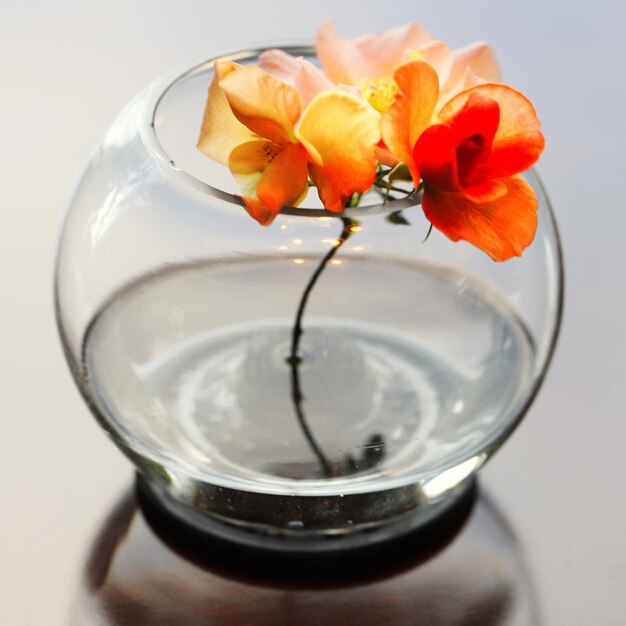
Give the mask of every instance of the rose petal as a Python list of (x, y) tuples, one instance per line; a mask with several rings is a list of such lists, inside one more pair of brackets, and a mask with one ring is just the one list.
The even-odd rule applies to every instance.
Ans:
[(300, 144), (288, 144), (282, 152), (268, 166), (257, 187), (257, 196), (267, 207), (278, 211), (285, 206), (295, 206), (300, 203), (308, 191), (308, 178), (307, 155), (305, 148)]
[(447, 101), (469, 85), (464, 85), (467, 68), (476, 76), (484, 81), (491, 82), (499, 82), (502, 78), (494, 50), (487, 42), (477, 42), (452, 52), (453, 62), (447, 79), (441, 91), (441, 100)]
[(478, 92), (473, 92), (467, 100), (464, 106), (448, 121), (447, 126), (451, 129), (456, 147), (456, 156), (459, 179), (463, 187), (468, 185), (477, 184), (486, 180), (478, 173), (479, 167), (488, 160), (491, 154), (493, 141), (499, 125), (500, 115), (499, 106), (495, 100)]
[(210, 85), (200, 134), (197, 146), (203, 153), (219, 162), (227, 164), (231, 151), (238, 145), (254, 139), (258, 136), (240, 122), (233, 113), (223, 90), (219, 84), (220, 80), (239, 67), (236, 63), (228, 62), (215, 62), (214, 67), (214, 75)]
[(349, 94), (338, 92), (324, 92), (316, 97), (305, 110), (298, 131), (299, 138), (313, 157), (309, 167), (311, 177), (317, 186), (320, 197), (325, 207), (331, 211), (342, 212), (347, 201), (353, 193), (367, 190), (374, 182), (377, 164), (375, 148), (380, 139), (379, 123), (376, 115), (370, 107)]
[(432, 114), (438, 98), (438, 78), (436, 72), (427, 64), (420, 61), (412, 61), (401, 66), (395, 71), (394, 78), (399, 90), (391, 106), (383, 115), (381, 121), (381, 128), (383, 141), (392, 154), (409, 166), (415, 186), (419, 185), (420, 178), (419, 169), (413, 157), (413, 149), (418, 139), (431, 121)]
[[(257, 141), (245, 144), (235, 149), (231, 155), (230, 166), (237, 180), (244, 183), (244, 200), (251, 215), (263, 225), (269, 224), (284, 206), (296, 206), (307, 195), (308, 187), (307, 152), (301, 144), (289, 144), (282, 146)], [(271, 151), (276, 148), (281, 150), (275, 154)], [(255, 186), (251, 189), (253, 182)]]
[(294, 126), (301, 114), (301, 99), (296, 89), (254, 66), (238, 66), (219, 81), (232, 110), (239, 121), (258, 135), (277, 143), (295, 141)]
[(294, 82), (296, 88), (300, 94), (304, 108), (320, 93), (336, 88), (333, 82), (317, 67), (307, 60), (299, 59), (299, 67), (295, 75)]
[(453, 132), (447, 125), (437, 124), (429, 127), (422, 133), (415, 145), (412, 157), (426, 185), (433, 189), (448, 192), (456, 192), (461, 190), (457, 167), (456, 150), (457, 145)]
[(448, 78), (453, 64), (453, 55), (447, 45), (439, 41), (432, 41), (415, 50), (409, 51), (407, 55), (407, 61), (422, 61), (430, 65), (436, 72), (439, 79), (439, 87), (441, 88)]
[(469, 67), (467, 67), (463, 79), (458, 83), (455, 86), (453, 90), (449, 90), (445, 92), (440, 91), (439, 100), (436, 107), (436, 112), (437, 116), (440, 111), (454, 95), (471, 88), (486, 83), (486, 81), (473, 73)]
[(266, 140), (256, 140), (239, 145), (231, 152), (228, 164), (231, 171), (238, 183), (244, 196), (248, 196), (253, 198), (257, 197), (256, 192), (257, 186), (270, 162), (269, 158), (272, 154), (277, 155), (282, 149), (282, 147)]
[(376, 157), (379, 163), (387, 166), (392, 168), (399, 164), (401, 161), (391, 153), (381, 140), (376, 147), (375, 151)]
[(272, 75), (280, 80), (293, 86), (295, 77), (300, 68), (300, 62), (298, 58), (280, 49), (269, 49), (260, 54), (258, 58), (258, 66), (264, 71)]
[(475, 183), (491, 179), (509, 176), (525, 170), (535, 163), (544, 148), (544, 138), (540, 131), (540, 124), (533, 105), (524, 95), (508, 86), (488, 83), (465, 90), (456, 96), (443, 107), (439, 114), (440, 119), (447, 124), (464, 106), (469, 98), (476, 94), (495, 100), (500, 108), (500, 119), (497, 131), (494, 137), (490, 157), (486, 162), (478, 166), (472, 174), (472, 181)]
[(501, 198), (507, 193), (507, 188), (506, 184), (499, 180), (494, 180), (467, 187), (463, 187), (463, 194), (471, 201), (478, 204), (492, 202)]
[(356, 84), (363, 78), (391, 77), (395, 68), (400, 64), (408, 50), (416, 49), (432, 40), (427, 31), (414, 22), (378, 34), (349, 39), (341, 39), (337, 34), (331, 22), (327, 21), (318, 30), (316, 46), (317, 53), (325, 73), (334, 83)]
[(266, 226), (270, 225), (277, 215), (276, 211), (270, 209), (257, 199), (246, 197), (242, 197), (245, 207), (250, 216), (252, 217), (262, 225)]
[(537, 199), (532, 189), (521, 176), (514, 176), (500, 181), (506, 188), (506, 194), (492, 201), (477, 204), (461, 192), (445, 192), (426, 186), (422, 204), (425, 215), (430, 222), (453, 241), (466, 240), (484, 251), (496, 261), (503, 261), (520, 254), (533, 241), (537, 224)]

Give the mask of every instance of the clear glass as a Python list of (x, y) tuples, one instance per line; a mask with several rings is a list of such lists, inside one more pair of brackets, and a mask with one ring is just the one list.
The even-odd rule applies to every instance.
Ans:
[[(306, 306), (297, 372), (302, 401), (294, 400), (294, 366), (288, 359), (295, 314), (310, 277), (342, 230), (341, 216), (325, 212), (312, 192), (301, 207), (285, 209), (270, 227), (261, 227), (245, 212), (228, 170), (195, 150), (213, 60), (149, 87), (126, 107), (95, 151), (71, 201), (60, 242), (56, 280), (57, 313), (61, 337), (73, 375), (91, 410), (112, 438), (165, 497), (227, 521), (316, 531), (375, 524), (409, 510), (425, 511), (460, 489), (499, 447), (521, 420), (541, 384), (556, 341), (562, 305), (562, 271), (558, 233), (543, 188), (532, 171), (526, 176), (539, 197), (539, 227), (535, 241), (521, 258), (498, 264), (469, 244), (452, 242), (435, 230), (423, 244), (428, 227), (416, 197), (381, 204), (375, 199), (346, 213), (360, 225), (323, 270)], [(354, 496), (336, 517), (320, 515), (319, 502)], [(255, 62), (259, 49), (225, 56), (243, 63)], [(300, 514), (285, 507), (284, 497), (297, 497)], [(239, 495), (266, 494), (267, 504), (245, 497), (237, 505)], [(394, 223), (388, 218), (399, 210), (409, 224)], [(288, 48), (291, 53), (310, 55), (310, 48)], [(376, 493), (386, 504), (371, 508)]]

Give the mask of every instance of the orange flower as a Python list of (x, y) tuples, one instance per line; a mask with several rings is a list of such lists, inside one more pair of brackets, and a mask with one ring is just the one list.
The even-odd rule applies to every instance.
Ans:
[(464, 239), (479, 247), (498, 262), (520, 255), (533, 240), (537, 224), (537, 199), (532, 189), (519, 174), (536, 162), (544, 147), (544, 140), (533, 106), (525, 96), (506, 85), (484, 84), (461, 92), (444, 106), (438, 115), (441, 122), (428, 128), (416, 142), (413, 157), (424, 181), (423, 211), (432, 224), (454, 241)]
[[(345, 39), (338, 36), (331, 22), (327, 21), (318, 29), (316, 50), (324, 72), (305, 59), (297, 59), (281, 50), (268, 50), (259, 57), (260, 65), (267, 71), (294, 85), (306, 103), (325, 90), (338, 89), (355, 91), (384, 117), (398, 95), (397, 70), (406, 64), (420, 60), (432, 67), (439, 87), (436, 108), (440, 108), (448, 100), (460, 91), (486, 81), (500, 81), (500, 72), (493, 48), (484, 42), (478, 42), (452, 52), (444, 43), (434, 40), (428, 32), (415, 22), (377, 34)], [(403, 161), (411, 165), (408, 157), (413, 147), (389, 146), (384, 139), (377, 148), (377, 157), (380, 163), (392, 167)], [(420, 180), (413, 175), (415, 186)]]
[(320, 28), (317, 36), (316, 49), (325, 73), (334, 82), (360, 86), (367, 98), (378, 111), (384, 112), (390, 105), (397, 90), (393, 78), (396, 69), (403, 64), (412, 61), (422, 61), (429, 64), (437, 73), (441, 98), (448, 99), (468, 86), (467, 81), (473, 82), (476, 77), (485, 81), (500, 81), (500, 72), (492, 46), (484, 42), (477, 42), (458, 50), (452, 51), (443, 43), (435, 40), (426, 30), (415, 22), (377, 34), (354, 38), (340, 39), (330, 21), (326, 21)]
[(373, 35), (344, 39), (338, 36), (331, 22), (327, 21), (317, 30), (316, 51), (325, 74), (335, 83), (358, 86), (369, 103), (378, 111), (382, 113), (389, 108), (397, 91), (393, 78), (394, 72), (398, 66), (409, 60), (418, 59), (430, 64), (445, 82), (452, 65), (452, 54), (445, 44), (434, 40), (427, 31), (414, 22)]
[(429, 64), (419, 61), (412, 61), (397, 68), (393, 76), (398, 91), (391, 105), (383, 114), (381, 120), (382, 139), (387, 150), (396, 158), (407, 165), (411, 174), (415, 188), (420, 184), (420, 174), (413, 156), (413, 149), (419, 137), (431, 123), (438, 100), (439, 90), (437, 74)]
[(216, 64), (198, 147), (211, 157), (228, 164), (244, 191), (245, 208), (262, 224), (269, 224), (284, 205), (297, 205), (306, 194), (310, 177), (327, 209), (341, 213), (353, 192), (365, 192), (374, 184), (377, 161), (390, 166), (406, 163), (416, 190), (423, 182), (423, 211), (432, 224), (453, 240), (466, 239), (500, 262), (521, 253), (535, 237), (537, 200), (531, 188), (518, 174), (535, 163), (545, 145), (533, 106), (522, 94), (504, 85), (486, 81), (500, 78), (492, 48), (481, 42), (453, 53), (415, 23), (378, 34), (352, 39), (340, 39), (328, 21), (318, 31), (317, 50), (324, 72), (311, 63), (278, 50), (270, 50), (260, 56), (261, 68), (225, 62)]
[(316, 96), (303, 111), (301, 96), (296, 89), (254, 66), (245, 67), (231, 62), (215, 63), (215, 75), (210, 88), (198, 148), (213, 158), (227, 163), (244, 191), (243, 199), (248, 212), (263, 225), (269, 225), (283, 206), (298, 204), (307, 195), (309, 174), (317, 188), (324, 206), (331, 211), (341, 212), (352, 193), (366, 191), (374, 183), (376, 165), (375, 146), (380, 138), (378, 119), (368, 107), (350, 94), (328, 91)]
[(399, 91), (392, 105), (383, 116), (381, 124), (384, 141), (394, 154), (408, 165), (415, 186), (424, 181), (423, 211), (432, 224), (453, 240), (467, 240), (488, 253), (494, 260), (501, 261), (520, 254), (533, 240), (537, 221), (537, 200), (531, 188), (518, 174), (529, 167), (538, 159), (544, 144), (539, 122), (531, 103), (522, 94), (507, 86), (498, 84), (481, 84), (461, 92), (444, 105), (435, 118), (439, 90), (434, 70), (427, 64), (417, 61), (400, 66), (393, 75)]
[(448, 99), (463, 89), (473, 85), (477, 77), (490, 81), (498, 81), (500, 77), (498, 65), (492, 48), (484, 42), (479, 42), (453, 52), (442, 42), (434, 40), (428, 32), (415, 22), (374, 35), (343, 39), (338, 36), (331, 22), (327, 21), (318, 29), (316, 50), (324, 72), (306, 60), (295, 58), (280, 50), (269, 50), (261, 55), (259, 61), (262, 68), (296, 87), (306, 101), (323, 90), (341, 86), (351, 86), (359, 90), (374, 109), (382, 113), (389, 108), (397, 91), (393, 76), (396, 69), (407, 61), (423, 60), (434, 68), (438, 76), (442, 99)]

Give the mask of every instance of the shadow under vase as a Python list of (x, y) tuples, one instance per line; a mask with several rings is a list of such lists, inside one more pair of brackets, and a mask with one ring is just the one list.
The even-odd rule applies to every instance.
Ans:
[(440, 626), (527, 626), (541, 623), (537, 600), (521, 547), (510, 525), (488, 496), (473, 489), (443, 516), (431, 524), (401, 538), (380, 544), (373, 551), (353, 550), (324, 559), (264, 552), (216, 539), (183, 526), (141, 496), (142, 508), (135, 489), (125, 494), (102, 527), (93, 544), (70, 623), (74, 626), (132, 626), (259, 625), (295, 624), (332, 626), (352, 622), (364, 626), (408, 626), (417, 625)]

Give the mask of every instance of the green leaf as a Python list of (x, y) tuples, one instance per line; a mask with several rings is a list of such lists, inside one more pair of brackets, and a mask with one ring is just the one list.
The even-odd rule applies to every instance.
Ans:
[(391, 169), (388, 177), (390, 182), (392, 183), (395, 181), (405, 181), (409, 182), (412, 181), (412, 177), (408, 167), (405, 163), (400, 163)]
[(360, 202), (361, 198), (363, 194), (361, 193), (356, 192), (352, 194), (352, 195), (349, 199), (346, 205), (346, 208), (354, 208), (358, 206)]
[(403, 216), (401, 211), (396, 211), (389, 214), (386, 218), (389, 223), (399, 225), (410, 225), (410, 222)]

